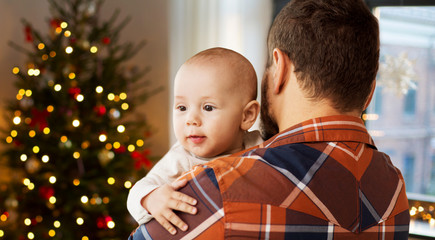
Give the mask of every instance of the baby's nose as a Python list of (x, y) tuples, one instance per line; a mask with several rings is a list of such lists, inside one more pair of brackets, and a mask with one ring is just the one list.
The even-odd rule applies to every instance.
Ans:
[(187, 125), (200, 126), (201, 124), (200, 117), (195, 112), (191, 112), (188, 116), (186, 123)]

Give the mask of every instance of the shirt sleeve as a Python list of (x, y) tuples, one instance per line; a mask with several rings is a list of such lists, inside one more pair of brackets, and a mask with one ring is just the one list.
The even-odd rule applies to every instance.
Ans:
[(152, 216), (142, 207), (141, 202), (142, 198), (144, 197), (161, 185), (172, 182), (184, 172), (190, 169), (191, 165), (182, 146), (177, 142), (170, 150), (150, 171), (145, 177), (136, 182), (129, 192), (127, 200), (127, 208), (133, 218), (140, 224), (146, 223), (152, 219)]
[(143, 239), (143, 236), (147, 236), (146, 239), (204, 239), (224, 239), (225, 228), (223, 204), (221, 195), (214, 171), (212, 168), (202, 165), (198, 165), (181, 177), (187, 179), (188, 181), (187, 185), (179, 190), (180, 191), (197, 199), (198, 201), (196, 206), (198, 211), (196, 215), (192, 215), (185, 213), (176, 213), (180, 218), (187, 223), (189, 227), (188, 231), (184, 232), (178, 229), (176, 235), (171, 235), (154, 219), (147, 223), (140, 226), (130, 239)]

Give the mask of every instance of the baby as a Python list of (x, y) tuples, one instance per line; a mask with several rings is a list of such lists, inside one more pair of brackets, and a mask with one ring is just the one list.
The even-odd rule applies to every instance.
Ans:
[(174, 181), (184, 172), (190, 170), (194, 165), (206, 163), (214, 158), (232, 154), (259, 144), (263, 141), (258, 131), (248, 132), (254, 123), (259, 112), (259, 104), (256, 100), (257, 94), (257, 80), (254, 68), (248, 60), (241, 55), (231, 50), (222, 48), (213, 48), (198, 53), (183, 64), (176, 74), (174, 85), (173, 126), (178, 141), (169, 151), (151, 170), (147, 175), (136, 183), (130, 191), (127, 202), (127, 206), (130, 213), (140, 225), (154, 218), (172, 234), (176, 233), (175, 225), (183, 231), (187, 230), (187, 225), (171, 210), (176, 210), (196, 214), (196, 200), (186, 195), (176, 191), (187, 183)]

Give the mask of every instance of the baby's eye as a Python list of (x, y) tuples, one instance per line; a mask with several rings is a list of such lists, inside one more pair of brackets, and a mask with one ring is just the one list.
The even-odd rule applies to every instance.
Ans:
[(202, 108), (206, 111), (212, 111), (216, 108), (210, 105), (206, 105)]
[(184, 106), (177, 106), (177, 108), (176, 109), (180, 111), (185, 111), (188, 109)]

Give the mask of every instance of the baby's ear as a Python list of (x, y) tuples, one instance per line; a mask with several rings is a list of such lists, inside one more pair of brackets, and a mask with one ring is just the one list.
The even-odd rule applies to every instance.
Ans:
[(245, 131), (250, 129), (252, 127), (256, 120), (259, 112), (260, 110), (260, 105), (257, 100), (252, 100), (246, 105), (243, 111), (243, 113), (241, 125), (241, 129)]

